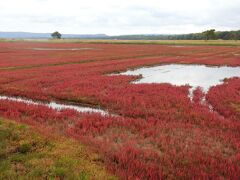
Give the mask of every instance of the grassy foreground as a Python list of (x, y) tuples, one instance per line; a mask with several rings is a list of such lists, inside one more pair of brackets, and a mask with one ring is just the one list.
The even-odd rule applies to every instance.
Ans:
[(101, 163), (100, 158), (96, 154), (90, 153), (78, 142), (74, 140), (61, 137), (57, 137), (53, 135), (41, 135), (28, 126), (16, 124), (16, 123), (0, 118), (0, 179), (84, 179), (116, 179), (116, 178), (108, 174)]

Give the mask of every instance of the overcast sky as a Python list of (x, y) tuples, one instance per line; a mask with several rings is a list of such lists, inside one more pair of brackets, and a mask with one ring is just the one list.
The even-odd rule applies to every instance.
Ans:
[(103, 33), (111, 35), (128, 34), (176, 34), (194, 32), (199, 32), (211, 28), (218, 30), (231, 30), (240, 29), (240, 0), (106, 0), (102, 1), (98, 0), (0, 0), (0, 31), (17, 31), (40, 32), (52, 32), (57, 30), (63, 33), (88, 34)]

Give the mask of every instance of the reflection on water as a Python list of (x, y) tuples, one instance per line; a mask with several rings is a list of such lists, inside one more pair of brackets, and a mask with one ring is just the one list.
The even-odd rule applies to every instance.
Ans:
[(36, 102), (34, 101), (21, 98), (12, 97), (6, 96), (0, 96), (0, 100), (7, 100), (11, 101), (20, 102), (32, 105), (41, 105), (57, 110), (62, 110), (69, 109), (74, 110), (78, 112), (98, 113), (100, 113), (102, 115), (108, 115), (108, 112), (104, 111), (100, 109), (98, 109), (86, 107), (71, 105), (60, 104), (53, 102), (48, 103)]
[(194, 89), (199, 86), (202, 87), (205, 92), (212, 86), (219, 84), (226, 78), (236, 77), (240, 77), (240, 67), (233, 67), (223, 66), (219, 67), (215, 66), (195, 65), (168, 64), (170, 65), (164, 65), (152, 67), (141, 68), (134, 70), (130, 70), (120, 74), (125, 75), (142, 75), (142, 79), (134, 82), (135, 83), (168, 83), (179, 86), (184, 85), (190, 85)]

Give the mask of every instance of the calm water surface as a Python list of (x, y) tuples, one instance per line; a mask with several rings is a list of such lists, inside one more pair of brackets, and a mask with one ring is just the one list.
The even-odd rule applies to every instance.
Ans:
[(184, 85), (190, 85), (194, 89), (199, 86), (202, 87), (205, 92), (211, 87), (222, 83), (225, 78), (240, 77), (240, 67), (234, 67), (222, 66), (218, 67), (216, 66), (194, 65), (168, 64), (170, 65), (163, 65), (152, 67), (146, 67), (127, 71), (120, 74), (125, 75), (142, 75), (142, 78), (134, 83), (168, 83), (179, 86)]
[(31, 100), (18, 97), (2, 96), (0, 96), (0, 100), (7, 100), (11, 101), (20, 102), (27, 104), (34, 105), (41, 105), (46, 106), (52, 109), (58, 110), (62, 110), (69, 109), (74, 110), (78, 112), (89, 113), (100, 113), (102, 115), (109, 115), (108, 112), (105, 111), (100, 109), (87, 107), (72, 105), (58, 104), (60, 103), (52, 102), (48, 103), (38, 102)]

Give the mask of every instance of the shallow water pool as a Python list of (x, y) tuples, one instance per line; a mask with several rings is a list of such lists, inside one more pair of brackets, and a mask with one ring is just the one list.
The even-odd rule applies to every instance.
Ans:
[(168, 83), (179, 86), (184, 85), (190, 85), (194, 89), (199, 86), (202, 87), (205, 92), (212, 86), (222, 83), (225, 78), (240, 77), (240, 67), (218, 66), (193, 65), (173, 64), (163, 65), (152, 67), (145, 67), (133, 70), (131, 70), (121, 73), (123, 75), (142, 75), (142, 78), (133, 83)]
[(71, 105), (61, 104), (54, 102), (46, 103), (34, 101), (30, 99), (26, 99), (19, 97), (12, 97), (8, 96), (0, 95), (0, 100), (6, 100), (16, 102), (20, 102), (31, 105), (39, 105), (48, 107), (55, 110), (64, 110), (69, 109), (74, 110), (78, 112), (87, 113), (99, 113), (104, 116), (108, 115), (110, 114), (106, 111), (100, 109), (87, 107), (79, 106), (75, 105)]

